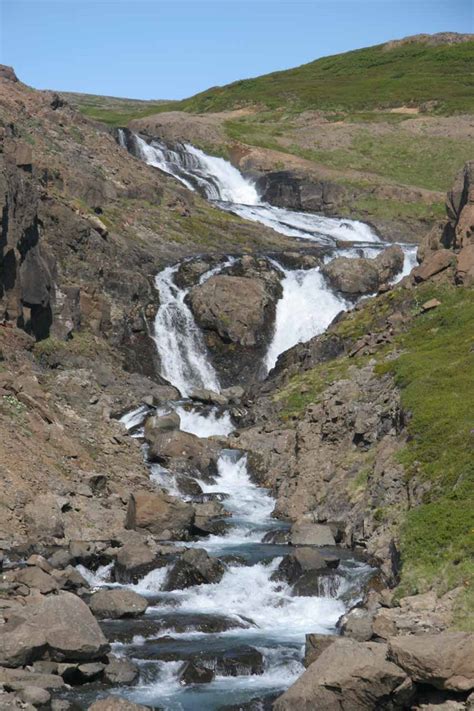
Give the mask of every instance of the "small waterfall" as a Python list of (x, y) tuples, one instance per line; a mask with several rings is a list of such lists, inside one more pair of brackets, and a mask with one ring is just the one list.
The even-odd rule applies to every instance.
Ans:
[(348, 308), (347, 302), (340, 296), (329, 289), (322, 276), (319, 267), (307, 270), (287, 270), (274, 261), (274, 266), (284, 273), (284, 278), (282, 282), (283, 294), (277, 305), (275, 327), (274, 334), (265, 358), (265, 365), (268, 373), (275, 365), (279, 355), (298, 343), (304, 342), (323, 332), (339, 312)]
[(220, 388), (218, 377), (207, 357), (207, 352), (202, 334), (185, 302), (187, 291), (176, 286), (173, 279), (180, 265), (166, 268), (156, 276), (155, 283), (160, 295), (160, 305), (155, 319), (154, 334), (154, 339), (161, 361), (161, 373), (169, 382), (177, 388), (183, 396), (187, 396), (195, 388), (204, 388), (218, 392)]

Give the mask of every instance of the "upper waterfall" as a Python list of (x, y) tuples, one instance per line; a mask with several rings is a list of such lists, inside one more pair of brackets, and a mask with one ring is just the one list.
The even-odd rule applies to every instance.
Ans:
[(163, 140), (152, 139), (149, 143), (139, 135), (119, 130), (119, 143), (147, 163), (171, 175), (191, 190), (196, 190), (222, 209), (240, 216), (245, 219), (263, 224), (281, 234), (331, 245), (337, 240), (368, 243), (374, 243), (379, 241), (377, 236), (369, 225), (355, 220), (327, 217), (315, 214), (295, 211), (273, 206), (261, 200), (253, 180), (243, 175), (229, 162), (222, 158), (209, 155), (188, 143), (179, 143), (171, 149)]

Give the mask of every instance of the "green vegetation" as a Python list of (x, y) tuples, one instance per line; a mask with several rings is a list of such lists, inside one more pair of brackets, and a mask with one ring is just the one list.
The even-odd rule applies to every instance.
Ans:
[(474, 41), (459, 44), (431, 46), (424, 43), (411, 43), (390, 48), (380, 45), (323, 58), (290, 70), (276, 72), (256, 78), (238, 81), (226, 86), (212, 88), (183, 101), (174, 103), (173, 108), (193, 112), (223, 111), (251, 105), (271, 108), (288, 107), (296, 111), (311, 109), (339, 111), (362, 111), (435, 102), (436, 112), (449, 114), (474, 111), (474, 78), (473, 73)]
[(141, 118), (158, 113), (165, 102), (161, 101), (144, 101), (131, 99), (111, 97), (87, 94), (62, 92), (63, 95), (71, 105), (80, 110), (83, 114), (92, 119), (105, 123), (110, 126), (120, 127), (125, 126), (134, 118)]
[(465, 289), (427, 287), (423, 290), (420, 299), (437, 297), (443, 304), (433, 311), (417, 316), (409, 330), (401, 340), (402, 356), (388, 364), (386, 369), (392, 371), (401, 390), (403, 408), (412, 415), (408, 425), (410, 440), (399, 458), (405, 468), (407, 479), (430, 482), (424, 503), (409, 512), (402, 530), (402, 592), (417, 592), (434, 585), (441, 592), (469, 580), (474, 581), (474, 446), (472, 410), (474, 399), (474, 357), (473, 344), (474, 322), (474, 291)]

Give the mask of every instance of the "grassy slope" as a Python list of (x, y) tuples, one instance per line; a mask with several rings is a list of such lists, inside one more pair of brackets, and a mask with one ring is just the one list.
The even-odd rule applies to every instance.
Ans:
[(83, 114), (92, 119), (105, 123), (110, 126), (116, 126), (120, 127), (125, 126), (134, 118), (138, 116), (143, 117), (155, 114), (160, 111), (163, 104), (170, 104), (167, 102), (158, 100), (154, 101), (147, 101), (72, 92), (61, 92), (62, 94), (72, 106), (80, 110)]
[(380, 45), (323, 58), (296, 68), (236, 82), (226, 86), (213, 88), (173, 105), (175, 109), (197, 112), (221, 111), (249, 105), (263, 105), (274, 109), (282, 106), (298, 111), (309, 109), (358, 111), (435, 101), (438, 111), (445, 113), (474, 112), (474, 82), (473, 69), (474, 41), (453, 45), (432, 46), (420, 43), (399, 46), (389, 50)]
[[(398, 456), (405, 469), (407, 481), (428, 482), (429, 486), (422, 505), (412, 508), (400, 522), (402, 563), (402, 574), (399, 595), (421, 592), (433, 587), (440, 593), (462, 584), (466, 591), (459, 599), (457, 624), (465, 629), (471, 626), (474, 609), (474, 444), (472, 428), (472, 406), (474, 395), (472, 335), (474, 331), (474, 289), (427, 285), (418, 288), (411, 297), (413, 317), (407, 330), (397, 338), (394, 346), (377, 353), (379, 374), (391, 372), (400, 390), (404, 411), (412, 413), (408, 425), (408, 443)], [(295, 376), (274, 398), (281, 408), (280, 414), (285, 420), (298, 418), (309, 403), (319, 400), (329, 383), (346, 376), (349, 367), (365, 365), (367, 357), (349, 359), (345, 357), (321, 364), (307, 372)], [(342, 335), (356, 338), (373, 329), (392, 311), (397, 309), (398, 301), (408, 298), (401, 288), (375, 300), (368, 301), (364, 309), (352, 313), (335, 328)], [(441, 301), (441, 306), (425, 314), (420, 313), (419, 305), (434, 296)], [(391, 513), (378, 510), (380, 520)]]

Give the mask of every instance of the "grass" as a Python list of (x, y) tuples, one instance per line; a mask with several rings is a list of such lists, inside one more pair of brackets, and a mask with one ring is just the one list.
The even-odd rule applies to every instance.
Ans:
[(173, 103), (173, 108), (197, 113), (228, 110), (251, 105), (272, 108), (286, 107), (298, 111), (313, 109), (329, 111), (360, 111), (381, 110), (404, 105), (413, 106), (434, 102), (436, 112), (450, 114), (474, 111), (474, 82), (472, 66), (474, 55), (474, 41), (453, 45), (430, 46), (421, 42), (398, 46), (389, 50), (380, 45), (322, 58), (296, 68), (240, 81), (221, 87), (215, 87), (182, 101)]
[(400, 389), (404, 411), (412, 413), (408, 428), (410, 439), (400, 456), (408, 480), (414, 479), (429, 484), (422, 504), (410, 510), (402, 529), (401, 549), (403, 566), (401, 590), (414, 593), (433, 586), (442, 592), (468, 580), (474, 581), (474, 440), (472, 406), (474, 399), (474, 353), (473, 349), (474, 319), (474, 290), (448, 288), (424, 289), (423, 298), (437, 297), (443, 304), (435, 310), (418, 316), (401, 343), (404, 353), (388, 365)]

